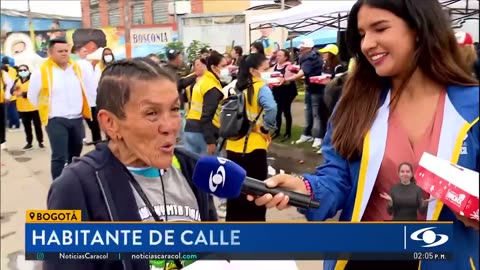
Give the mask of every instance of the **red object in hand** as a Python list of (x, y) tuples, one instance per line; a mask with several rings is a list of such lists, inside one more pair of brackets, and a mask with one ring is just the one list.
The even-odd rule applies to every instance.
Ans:
[(418, 186), (435, 198), (440, 200), (454, 212), (459, 215), (475, 220), (479, 221), (479, 184), (478, 180), (479, 176), (478, 172), (467, 169), (439, 158), (425, 152), (420, 161), (417, 169), (415, 173), (415, 177)]
[(282, 73), (277, 71), (275, 72), (271, 72), (270, 77), (271, 78), (279, 78), (283, 77)]
[(322, 75), (318, 76), (310, 77), (310, 83), (319, 84), (328, 84), (330, 81), (330, 75)]
[(300, 70), (300, 66), (298, 65), (290, 65), (288, 71), (289, 71), (293, 73), (298, 73)]

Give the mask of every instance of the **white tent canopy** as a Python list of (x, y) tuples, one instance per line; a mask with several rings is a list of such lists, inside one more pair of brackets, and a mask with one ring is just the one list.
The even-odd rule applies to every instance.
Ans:
[(246, 23), (253, 24), (262, 24), (269, 23), (287, 28), (303, 31), (310, 26), (317, 25), (316, 28), (323, 26), (328, 26), (336, 29), (339, 17), (345, 18), (356, 1), (304, 1), (304, 3), (290, 9), (277, 13), (253, 17)]
[[(277, 26), (281, 26), (290, 30), (303, 31), (313, 31), (319, 28), (337, 28), (344, 29), (346, 26), (346, 17), (356, 1), (303, 1), (304, 3), (290, 9), (280, 12), (266, 15), (256, 16), (247, 21), (248, 24), (263, 24), (270, 23)], [(451, 10), (452, 14), (452, 24), (463, 23), (464, 20), (470, 20), (474, 19), (478, 20), (479, 8), (479, 0), (438, 0), (443, 6)]]
[(453, 9), (462, 9), (477, 10), (479, 9), (479, 0), (440, 0), (439, 2), (444, 6)]

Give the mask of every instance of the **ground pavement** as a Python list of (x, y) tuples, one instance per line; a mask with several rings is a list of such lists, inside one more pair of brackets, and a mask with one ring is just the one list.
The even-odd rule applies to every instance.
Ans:
[[(45, 143), (47, 149), (41, 151), (34, 143), (34, 149), (29, 151), (24, 151), (20, 150), (25, 144), (24, 134), (22, 130), (21, 132), (7, 132), (8, 151), (1, 151), (1, 162), (6, 166), (2, 166), (1, 175), (1, 269), (10, 270), (39, 270), (42, 268), (33, 262), (25, 262), (23, 258), (25, 211), (29, 209), (45, 209), (47, 193), (51, 182), (50, 177), (50, 153), (48, 139)], [(293, 220), (304, 221), (304, 217), (300, 215), (293, 209), (286, 211), (268, 210), (267, 219), (271, 221), (291, 221)], [(323, 270), (321, 261), (298, 261), (297, 264), (300, 270)], [(84, 152), (89, 151), (92, 147), (84, 147)]]

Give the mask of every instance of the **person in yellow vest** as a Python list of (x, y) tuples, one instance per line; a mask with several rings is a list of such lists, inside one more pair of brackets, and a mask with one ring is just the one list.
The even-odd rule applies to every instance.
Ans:
[[(241, 58), (240, 63), (237, 81), (236, 88), (240, 90), (246, 89), (246, 108), (248, 119), (253, 122), (259, 114), (263, 114), (258, 119), (255, 127), (250, 134), (239, 140), (227, 140), (226, 147), (227, 158), (243, 167), (246, 171), (248, 176), (256, 179), (263, 180), (267, 179), (268, 174), (267, 151), (271, 139), (270, 132), (276, 130), (276, 122), (277, 106), (271, 90), (268, 86), (266, 81), (262, 80), (262, 75), (269, 70), (269, 60), (262, 54), (251, 54)], [(254, 202), (249, 202), (243, 194), (241, 197), (227, 200), (227, 208), (226, 221), (266, 221), (266, 208), (263, 206), (256, 206)]]
[[(7, 105), (7, 115), (8, 125), (9, 131), (19, 131), (20, 129), (20, 121), (17, 109), (16, 108), (16, 96), (12, 96), (9, 100), (8, 104)], [(7, 57), (3, 57), (5, 58), (2, 58), (2, 66), (4, 66), (5, 70), (7, 73), (9, 78), (13, 81), (17, 78), (17, 72), (16, 68), (10, 66), (9, 61)], [(14, 89), (5, 89), (5, 93), (12, 93), (10, 92)]]
[(6, 150), (7, 146), (6, 145), (6, 104), (7, 98), (6, 100), (5, 95), (6, 89), (11, 89), (13, 86), (13, 82), (8, 75), (3, 66), (2, 65), (2, 69), (0, 71), (0, 145), (2, 150)]
[(220, 107), (219, 104), (224, 97), (222, 90), (222, 80), (227, 80), (228, 73), (227, 62), (224, 56), (216, 51), (212, 51), (206, 60), (207, 65), (207, 69), (201, 79), (197, 82), (193, 88), (190, 104), (190, 108), (187, 115), (185, 129), (183, 137), (183, 142), (186, 149), (199, 154), (214, 154), (218, 137), (218, 130), (220, 125), (219, 118)]
[(6, 92), (6, 99), (16, 97), (16, 107), (23, 124), (26, 137), (27, 144), (23, 147), (23, 150), (30, 150), (33, 148), (32, 141), (33, 143), (32, 122), (34, 127), (35, 131), (36, 138), (40, 149), (44, 149), (45, 147), (43, 143), (43, 133), (39, 113), (37, 109), (27, 98), (27, 93), (30, 82), (30, 71), (28, 65), (18, 65), (18, 77), (15, 81), (15, 90), (12, 96), (10, 92)]
[(192, 63), (192, 68), (193, 74), (192, 72), (191, 76), (195, 76), (195, 80), (191, 81), (189, 85), (185, 88), (185, 94), (188, 105), (186, 109), (188, 114), (188, 108), (190, 108), (191, 101), (193, 89), (197, 83), (201, 78), (205, 72), (206, 68), (206, 60), (200, 57), (197, 57)]
[(42, 64), (39, 70), (33, 72), (30, 81), (27, 96), (31, 103), (38, 108), (39, 113), (42, 124), (45, 125), (51, 148), (52, 153), (51, 158), (51, 175), (54, 180), (61, 174), (64, 167), (71, 162), (73, 157), (78, 157), (81, 153), (83, 144), (82, 142), (85, 133), (82, 118), (93, 119), (87, 98), (85, 85), (90, 85), (89, 78), (82, 75), (81, 67), (69, 57), (69, 46), (65, 40), (58, 39), (50, 41), (49, 48), (49, 53), (50, 57)]

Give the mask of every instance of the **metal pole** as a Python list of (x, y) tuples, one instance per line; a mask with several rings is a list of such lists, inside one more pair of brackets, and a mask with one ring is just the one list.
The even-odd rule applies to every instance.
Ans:
[[(177, 11), (176, 4), (176, 0), (173, 0), (173, 5), (174, 17), (174, 21), (176, 25), (177, 23)], [(177, 27), (178, 29), (178, 24)]]
[(31, 40), (35, 50), (37, 50), (36, 46), (35, 35), (34, 31), (33, 20), (31, 12), (30, 0), (27, 0), (27, 9), (29, 25), (29, 31)]
[[(286, 29), (282, 27), (281, 32), (281, 43), (282, 43), (280, 47), (280, 48), (284, 47), (284, 44), (286, 40), (285, 35), (285, 31), (287, 31)], [(281, 0), (281, 11), (282, 13), (285, 9), (285, 0)]]
[(125, 41), (126, 57), (127, 59), (131, 58), (131, 52), (132, 54), (131, 45), (131, 39), (130, 35), (131, 23), (130, 15), (131, 11), (131, 5), (130, 0), (124, 0), (124, 25)]

